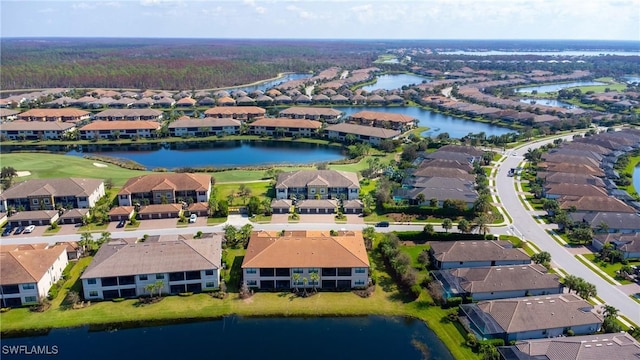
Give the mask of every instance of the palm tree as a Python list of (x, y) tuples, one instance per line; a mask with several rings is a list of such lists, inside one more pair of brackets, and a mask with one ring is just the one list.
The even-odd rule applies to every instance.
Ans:
[(161, 297), (163, 286), (164, 288), (164, 281), (161, 280), (157, 280), (154, 284), (158, 294), (158, 297)]
[(416, 200), (418, 204), (419, 205), (420, 205), (425, 201), (425, 197), (424, 193), (420, 193), (416, 196)]
[(564, 279), (564, 284), (568, 289), (569, 293), (573, 290), (575, 290), (582, 279), (574, 275), (567, 275)]
[(151, 283), (146, 285), (145, 284), (144, 289), (145, 291), (149, 292), (149, 296), (152, 297), (153, 297), (153, 293), (154, 293), (156, 288), (156, 284), (155, 283)]
[(299, 292), (298, 286), (301, 276), (299, 273), (295, 273), (295, 271), (292, 276), (293, 284), (294, 288), (294, 292), (297, 293)]
[(605, 318), (616, 318), (618, 315), (619, 310), (610, 305), (604, 305), (603, 314)]
[(302, 279), (303, 283), (303, 288), (304, 294), (306, 297), (307, 293), (307, 286), (309, 279), (307, 277), (303, 277)]
[[(465, 219), (461, 219), (458, 223), (458, 230), (462, 233), (468, 233), (472, 230), (471, 225), (468, 220)], [(444, 223), (443, 226), (444, 228)]]
[(93, 237), (91, 233), (87, 232), (83, 232), (82, 234), (81, 232), (81, 238), (79, 242), (77, 243), (82, 247), (82, 251), (84, 254), (85, 252), (93, 247)]
[(318, 273), (316, 272), (312, 272), (309, 276), (310, 280), (311, 280), (314, 292), (317, 292), (317, 290), (316, 286), (318, 285), (319, 281), (320, 278)]
[(452, 227), (452, 220), (448, 218), (443, 219), (443, 220), (441, 225), (444, 230), (448, 233), (448, 232)]

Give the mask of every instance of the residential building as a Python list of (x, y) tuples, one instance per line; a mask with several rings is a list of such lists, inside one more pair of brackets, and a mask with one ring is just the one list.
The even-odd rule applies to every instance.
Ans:
[[(394, 192), (394, 198), (399, 199), (408, 199), (410, 203), (420, 205), (427, 204), (433, 199), (437, 199), (437, 207), (443, 207), (447, 200), (454, 200), (461, 201), (465, 204), (466, 208), (471, 208), (478, 197), (478, 194), (474, 187), (473, 182), (457, 178), (443, 177), (417, 177), (408, 179), (409, 181), (405, 187), (398, 189)], [(422, 201), (418, 200), (422, 197)]]
[(602, 250), (607, 243), (613, 244), (614, 249), (622, 252), (623, 259), (640, 259), (640, 232), (635, 233), (625, 234), (620, 233), (596, 234), (592, 240), (592, 246), (598, 251)]
[(512, 247), (511, 243), (504, 241), (493, 241), (439, 241), (429, 242), (430, 246), (429, 253), (432, 259), (432, 262), (437, 269), (443, 269), (496, 266), (519, 265), (527, 265), (531, 263), (530, 257), (521, 249)]
[(183, 211), (184, 210), (182, 204), (172, 203), (167, 204), (156, 204), (141, 206), (140, 210), (137, 213), (138, 219), (143, 220), (155, 219), (174, 218), (179, 218)]
[(85, 140), (94, 139), (128, 138), (148, 138), (157, 136), (157, 132), (161, 127), (161, 123), (154, 121), (149, 121), (141, 120), (137, 121), (119, 120), (110, 121), (96, 120), (84, 126), (79, 129), (80, 138)]
[(9, 218), (8, 219), (8, 225), (12, 227), (35, 225), (38, 226), (48, 226), (54, 223), (57, 223), (60, 217), (60, 214), (58, 210), (35, 210), (31, 211), (19, 211)]
[(131, 206), (135, 204), (156, 204), (184, 202), (190, 203), (195, 202), (208, 202), (211, 191), (211, 176), (204, 174), (180, 173), (162, 173), (158, 174), (152, 174), (135, 177), (128, 180), (118, 194), (118, 204), (121, 206)]
[(565, 334), (570, 330), (577, 335), (583, 335), (592, 334), (600, 330), (604, 318), (595, 312), (592, 305), (575, 294), (562, 294), (537, 297), (530, 297), (482, 301), (477, 303), (465, 304), (460, 305), (460, 309), (466, 318), (471, 329), (480, 338), (499, 338), (507, 342), (518, 340), (536, 339), (557, 337)]
[(222, 106), (220, 107), (214, 107), (209, 109), (204, 112), (205, 117), (220, 118), (231, 118), (243, 121), (248, 121), (265, 116), (266, 110), (263, 108), (255, 106)]
[(284, 199), (272, 199), (271, 204), (272, 213), (277, 214), (287, 214), (291, 212), (292, 204), (292, 200)]
[(583, 360), (606, 359), (637, 359), (640, 355), (640, 343), (625, 331), (618, 333), (613, 333), (578, 336), (549, 338), (541, 339), (516, 341), (514, 345), (498, 347), (499, 352), (505, 360), (535, 359), (544, 360)]
[(318, 136), (318, 131), (322, 128), (322, 123), (318, 121), (302, 119), (272, 118), (260, 118), (249, 124), (249, 133), (253, 135), (282, 136), (293, 137), (291, 136), (311, 137)]
[(331, 125), (324, 128), (328, 138), (343, 142), (348, 139), (348, 136), (353, 136), (355, 140), (369, 143), (372, 145), (379, 145), (384, 140), (392, 140), (402, 133), (398, 130), (388, 129), (384, 128), (361, 125), (346, 123), (338, 123), (340, 124)]
[(332, 199), (309, 199), (307, 200), (300, 200), (296, 202), (295, 208), (299, 214), (332, 214), (336, 212), (339, 208), (339, 204), (338, 200)]
[(432, 274), (442, 288), (445, 298), (454, 297), (470, 297), (472, 301), (487, 300), (556, 294), (562, 294), (564, 286), (560, 283), (558, 275), (547, 273), (545, 266), (534, 264), (516, 266), (504, 266), (461, 268), (433, 271)]
[(27, 121), (50, 121), (73, 122), (77, 122), (90, 119), (90, 114), (88, 111), (72, 108), (62, 108), (60, 109), (34, 109), (28, 110), (19, 114), (17, 119)]
[(8, 122), (0, 124), (0, 134), (3, 138), (13, 140), (33, 140), (48, 139), (58, 140), (63, 138), (68, 133), (74, 130), (76, 127), (74, 123), (52, 122), (33, 122), (21, 120)]
[(171, 136), (176, 136), (180, 137), (185, 136), (198, 136), (221, 135), (238, 134), (240, 131), (241, 121), (231, 118), (218, 118), (208, 117), (206, 118), (194, 118), (182, 119), (171, 122), (168, 126), (169, 131)]
[(163, 117), (163, 112), (159, 110), (151, 109), (147, 108), (129, 109), (109, 109), (98, 113), (93, 116), (94, 120), (98, 120), (115, 121), (124, 120), (135, 121), (140, 120), (157, 121), (161, 121)]
[(593, 212), (604, 212), (627, 213), (636, 213), (636, 210), (632, 207), (617, 199), (612, 197), (602, 196), (562, 196), (557, 200), (561, 209), (565, 210), (570, 209), (580, 212), (588, 213)]
[(36, 304), (41, 299), (47, 296), (52, 285), (62, 278), (62, 273), (68, 262), (66, 246), (50, 246), (46, 244), (37, 244), (33, 245), (23, 245), (15, 246), (11, 249), (3, 248), (0, 252), (0, 295), (2, 308)]
[[(189, 292), (200, 292), (204, 290), (219, 288), (221, 265), (221, 236), (208, 233), (197, 239), (176, 238), (170, 235), (167, 239), (157, 236), (148, 237), (144, 242), (139, 242), (134, 239), (115, 239), (102, 245), (81, 277), (84, 299), (88, 300), (136, 297), (150, 294), (148, 286), (161, 281), (160, 294), (175, 294)], [(159, 294), (156, 289), (153, 294)]]
[(20, 112), (16, 110), (8, 109), (0, 107), (0, 122), (2, 122), (13, 121), (18, 119), (18, 115)]
[(557, 199), (563, 196), (589, 196), (598, 197), (596, 196), (608, 197), (609, 195), (604, 188), (593, 185), (572, 184), (568, 183), (562, 183), (560, 184), (549, 184), (544, 186), (543, 191), (543, 196), (549, 199)]
[[(405, 131), (417, 126), (417, 120), (409, 116), (401, 114), (385, 112), (365, 111), (361, 111), (354, 114), (350, 115), (348, 121), (356, 124), (395, 129), (396, 130)], [(367, 99), (370, 103), (371, 98)]]
[[(333, 235), (328, 231), (307, 231), (291, 231), (275, 232), (260, 231), (252, 233), (242, 265), (243, 279), (249, 287), (266, 290), (299, 288), (338, 289), (347, 289), (369, 286), (369, 262), (361, 231), (339, 231)], [(317, 280), (313, 274), (317, 274)]]
[(321, 199), (340, 199), (351, 200), (358, 199), (360, 187), (358, 177), (356, 173), (333, 170), (298, 170), (300, 171), (287, 172), (279, 174), (275, 185), (276, 199), (288, 199), (294, 197), (299, 200), (304, 199), (314, 199), (318, 197)]
[(284, 117), (292, 119), (304, 119), (321, 121), (329, 123), (335, 123), (339, 121), (343, 113), (337, 109), (329, 108), (307, 107), (291, 107), (286, 109), (279, 112), (279, 117)]
[(16, 184), (0, 194), (0, 211), (7, 211), (11, 206), (15, 209), (23, 208), (26, 210), (51, 210), (55, 209), (59, 206), (66, 208), (92, 208), (101, 197), (105, 195), (104, 181), (97, 179), (67, 178), (53, 178), (51, 179), (35, 179), (23, 181)]
[(640, 216), (636, 213), (597, 212), (590, 213), (574, 212), (569, 212), (568, 214), (574, 222), (587, 224), (596, 232), (621, 233), (633, 233), (640, 232)]

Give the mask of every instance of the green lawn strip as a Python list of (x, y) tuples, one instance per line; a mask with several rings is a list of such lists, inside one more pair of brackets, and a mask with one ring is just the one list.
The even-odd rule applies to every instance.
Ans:
[[(620, 270), (624, 265), (619, 262), (612, 264), (605, 262), (597, 261), (596, 254), (587, 254), (582, 255), (608, 275), (617, 281), (624, 285), (633, 283), (632, 282), (619, 276), (616, 272)], [(628, 265), (635, 266), (640, 265), (640, 261), (629, 261)]]
[(418, 257), (423, 251), (427, 251), (430, 249), (430, 245), (426, 244), (418, 244), (414, 245), (402, 245), (398, 248), (409, 255), (412, 261), (412, 267), (419, 269), (425, 268), (418, 262)]
[(272, 218), (272, 216), (268, 216), (260, 214), (261, 215), (254, 215), (254, 216), (250, 218), (250, 221), (257, 223), (270, 223)]
[(57, 297), (51, 301), (52, 306), (57, 307), (61, 306), (69, 290), (76, 291), (82, 298), (82, 291), (81, 282), (79, 279), (79, 277), (86, 267), (88, 266), (92, 259), (92, 257), (84, 257), (75, 262), (73, 266), (69, 272), (68, 279), (64, 283), (59, 292)]
[(210, 217), (212, 218), (207, 218), (207, 225), (215, 225), (223, 223), (227, 221), (227, 217)]
[(579, 256), (575, 256), (575, 258), (586, 266), (590, 268), (595, 273), (603, 279), (609, 283), (613, 285), (617, 285), (608, 277), (603, 276), (599, 271), (594, 270), (594, 268), (598, 268), (598, 266), (594, 264), (590, 261), (584, 258)]
[[(251, 195), (245, 199), (235, 196), (233, 202), (230, 206), (245, 206), (251, 196), (257, 196), (261, 200), (272, 197), (270, 193), (274, 189), (271, 185), (270, 181), (264, 181), (260, 182), (255, 182), (243, 184), (246, 188), (251, 189)], [(235, 183), (229, 184), (217, 184), (215, 185), (217, 197), (218, 200), (226, 200), (228, 196), (232, 193), (237, 195), (241, 184)]]
[(77, 230), (80, 232), (99, 232), (107, 230), (108, 224), (101, 224), (103, 225), (95, 224), (91, 224), (91, 223), (84, 226), (82, 226)]
[(107, 164), (107, 167), (97, 167), (93, 165), (94, 161), (79, 157), (56, 154), (42, 153), (8, 153), (6, 154), (0, 154), (0, 161), (3, 167), (12, 167), (19, 171), (30, 171), (31, 175), (24, 177), (17, 178), (16, 181), (44, 178), (67, 178), (71, 177), (82, 178), (91, 178), (112, 179), (115, 186), (122, 186), (129, 178), (141, 175), (148, 174), (149, 172), (124, 169), (115, 165)]
[(371, 157), (375, 157), (379, 158), (381, 163), (385, 165), (389, 164), (389, 162), (395, 160), (395, 153), (372, 153), (371, 155), (363, 157), (360, 161), (356, 163), (344, 164), (336, 164), (338, 165), (330, 164), (329, 167), (330, 169), (350, 172), (358, 172), (365, 169), (369, 167), (367, 160)]
[(372, 193), (376, 190), (375, 189), (377, 183), (377, 179), (375, 180), (366, 180), (361, 184), (360, 193), (363, 194)]
[(125, 231), (137, 230), (140, 225), (140, 221), (138, 221), (134, 224), (130, 224), (128, 221), (125, 226)]
[(58, 226), (54, 228), (48, 227), (43, 234), (45, 236), (50, 236), (55, 234), (59, 232), (61, 228), (62, 227)]
[(392, 219), (387, 216), (383, 214), (381, 215), (375, 213), (371, 213), (373, 214), (364, 217), (364, 221), (367, 222), (372, 222), (389, 221), (393, 221)]
[(640, 298), (639, 298), (634, 294), (630, 295), (629, 295), (633, 300), (640, 304)]
[[(266, 177), (266, 169), (234, 169), (230, 170), (209, 173), (214, 177), (216, 184), (223, 183), (237, 183), (251, 181), (256, 181), (260, 180), (269, 181)], [(275, 168), (286, 172), (290, 171), (303, 170), (316, 169), (312, 166), (304, 166), (289, 166), (275, 167)]]

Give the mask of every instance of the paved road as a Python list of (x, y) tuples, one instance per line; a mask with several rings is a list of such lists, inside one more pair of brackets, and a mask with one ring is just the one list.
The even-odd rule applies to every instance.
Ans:
[(518, 155), (510, 154), (499, 166), (495, 181), (496, 191), (505, 210), (513, 218), (513, 226), (517, 235), (522, 234), (525, 239), (534, 243), (542, 250), (551, 253), (553, 262), (570, 274), (580, 277), (593, 284), (597, 287), (598, 295), (605, 303), (613, 306), (636, 324), (640, 324), (640, 305), (630, 298), (616, 286), (610, 284), (581, 263), (564, 247), (555, 241), (532, 216), (530, 212), (526, 209), (520, 200), (515, 188), (515, 178), (507, 176), (509, 169), (514, 168), (523, 160), (523, 156), (529, 148), (536, 148), (553, 141), (546, 140), (527, 145), (516, 150)]

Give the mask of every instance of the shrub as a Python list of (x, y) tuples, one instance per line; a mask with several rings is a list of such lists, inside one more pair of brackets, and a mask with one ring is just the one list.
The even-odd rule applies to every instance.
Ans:
[(411, 286), (410, 289), (411, 294), (416, 298), (418, 298), (419, 297), (422, 290), (421, 286), (419, 284), (415, 284)]
[(488, 339), (486, 340), (482, 340), (478, 343), (483, 344), (485, 344), (495, 346), (493, 347), (503, 346), (505, 345), (505, 341), (502, 339)]
[(446, 300), (446, 307), (449, 308), (457, 306), (461, 304), (462, 304), (463, 300), (462, 297), (451, 297), (447, 299)]
[(119, 303), (117, 302), (121, 302), (125, 300), (125, 298), (119, 297), (121, 298), (116, 298), (112, 299), (112, 302)]
[(180, 295), (178, 296), (185, 297), (192, 296), (193, 294), (193, 292), (183, 292), (178, 294)]

